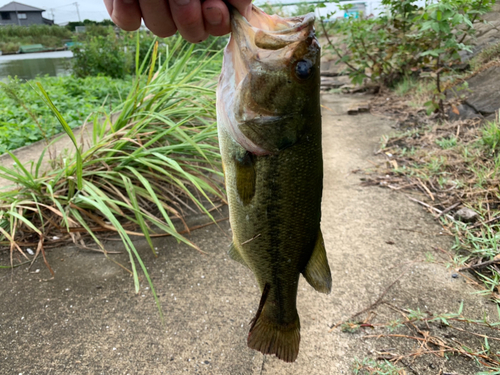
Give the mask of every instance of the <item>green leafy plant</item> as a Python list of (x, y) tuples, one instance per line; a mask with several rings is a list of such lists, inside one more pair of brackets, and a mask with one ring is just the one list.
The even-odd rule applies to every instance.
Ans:
[[(62, 125), (51, 114), (50, 108), (46, 106), (43, 100), (33, 89), (31, 83), (24, 83), (16, 78), (11, 78), (7, 83), (0, 83), (0, 100), (3, 104), (0, 108), (0, 154), (32, 143), (45, 138), (49, 138), (63, 131)], [(111, 107), (117, 106), (130, 90), (132, 86), (132, 80), (113, 79), (106, 77), (96, 77), (76, 78), (72, 76), (62, 77), (41, 77), (37, 79), (45, 89), (58, 109), (65, 115), (65, 119), (71, 128), (81, 125), (93, 112), (102, 111), (102, 106)]]
[[(425, 50), (425, 41), (416, 37), (414, 29), (414, 19), (420, 10), (415, 4), (415, 0), (398, 1), (392, 0), (386, 0), (382, 2), (388, 9), (387, 15), (376, 18), (354, 17), (335, 21), (337, 34), (342, 35), (341, 42), (345, 48), (340, 48), (333, 43), (328, 36), (323, 18), (321, 21), (322, 27), (328, 41), (328, 46), (339, 58), (339, 62), (346, 64), (351, 81), (356, 84), (361, 84), (366, 78), (376, 84), (391, 86), (396, 82), (411, 73), (411, 68), (415, 66), (419, 50)], [(339, 0), (334, 1), (342, 11), (348, 11), (352, 4), (343, 5)], [(329, 14), (328, 18), (334, 15)]]
[(116, 78), (124, 79), (125, 76), (132, 73), (132, 55), (125, 52), (123, 41), (115, 34), (113, 28), (109, 27), (105, 36), (99, 35), (90, 35), (86, 40), (76, 43), (71, 49), (74, 55), (73, 72), (77, 77), (97, 76), (101, 75)]

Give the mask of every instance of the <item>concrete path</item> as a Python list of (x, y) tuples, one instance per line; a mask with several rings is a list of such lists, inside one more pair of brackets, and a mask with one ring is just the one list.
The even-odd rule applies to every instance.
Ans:
[[(495, 319), (495, 306), (477, 295), (462, 277), (452, 278), (453, 271), (438, 261), (426, 263), (425, 258), (443, 259), (435, 247), (450, 248), (452, 239), (441, 234), (439, 225), (417, 205), (411, 202), (401, 193), (375, 187), (360, 187), (360, 176), (350, 172), (357, 169), (370, 167), (381, 136), (391, 131), (390, 121), (367, 114), (347, 117), (347, 110), (352, 104), (369, 99), (365, 96), (344, 96), (328, 95), (323, 97), (325, 181), (322, 226), (334, 281), (332, 293), (328, 296), (317, 293), (301, 278), (298, 299), (302, 339), (298, 360), (291, 365), (248, 349), (246, 345), (249, 323), (257, 308), (260, 294), (251, 273), (225, 254), (231, 239), (227, 221), (195, 231), (189, 238), (210, 255), (203, 255), (169, 238), (155, 240), (160, 254), (156, 259), (140, 240), (137, 244), (157, 289), (165, 317), (163, 326), (146, 281), (142, 280), (142, 293), (135, 295), (131, 278), (123, 269), (100, 254), (69, 247), (50, 251), (48, 259), (57, 276), (53, 280), (41, 261), (28, 274), (23, 266), (14, 270), (0, 270), (0, 374), (279, 374), (351, 374), (354, 359), (373, 358), (382, 347), (399, 348), (405, 343), (363, 338), (364, 332), (352, 334), (336, 330), (329, 332), (330, 326), (369, 306), (395, 280), (403, 273), (403, 278), (383, 297), (395, 306), (439, 313), (457, 311), (462, 300), (466, 316), (479, 318), (485, 313)], [(443, 358), (433, 356), (411, 364), (417, 374), (436, 374), (440, 371), (461, 374), (473, 374), (480, 370), (474, 362), (460, 357)], [(390, 309), (379, 308), (376, 319), (381, 322), (396, 318)], [(122, 253), (109, 257), (127, 266), (128, 256)], [(107, 250), (124, 251), (118, 242), (110, 242)], [(8, 264), (8, 252), (0, 254), (0, 264)]]

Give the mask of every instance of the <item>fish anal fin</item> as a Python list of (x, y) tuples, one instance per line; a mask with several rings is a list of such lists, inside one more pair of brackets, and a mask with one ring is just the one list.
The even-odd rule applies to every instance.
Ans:
[(236, 247), (234, 243), (235, 242), (232, 242), (229, 248), (228, 253), (231, 259), (232, 259), (242, 264), (243, 265), (248, 268), (248, 266), (247, 264)]
[(256, 177), (255, 164), (255, 157), (251, 152), (246, 151), (243, 156), (235, 158), (236, 180), (236, 186), (239, 198), (245, 206), (250, 203), (255, 194)]
[(307, 281), (316, 291), (327, 294), (331, 292), (332, 281), (331, 272), (329, 267), (325, 248), (322, 233), (319, 231), (314, 250), (305, 269), (302, 273)]
[(258, 310), (252, 321), (247, 341), (248, 347), (268, 355), (275, 355), (280, 359), (286, 362), (294, 362), (298, 356), (300, 341), (300, 323), (298, 314), (293, 322), (286, 324), (280, 324), (272, 320), (266, 313), (266, 309), (265, 305), (270, 289), (270, 285), (266, 284), (262, 295)]

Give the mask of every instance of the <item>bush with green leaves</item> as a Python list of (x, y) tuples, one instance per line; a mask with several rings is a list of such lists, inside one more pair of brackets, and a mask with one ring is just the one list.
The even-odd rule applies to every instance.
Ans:
[(117, 35), (112, 27), (103, 28), (93, 27), (84, 39), (78, 41), (71, 49), (74, 55), (73, 72), (77, 77), (98, 76), (106, 76), (114, 78), (124, 79), (127, 75), (132, 73), (132, 54), (126, 52), (124, 39)]
[[(417, 73), (423, 70), (431, 70), (436, 78), (436, 95), (428, 105), (431, 111), (442, 108), (442, 95), (441, 76), (460, 62), (460, 52), (470, 50), (464, 42), (468, 37), (473, 37), (475, 31), (474, 25), (481, 21), (481, 16), (490, 10), (496, 0), (445, 0), (429, 3), (424, 7), (419, 7), (416, 0), (383, 0), (382, 4), (386, 7), (386, 14), (377, 18), (352, 18), (334, 21), (338, 24), (337, 30), (342, 37), (343, 49), (329, 39), (328, 47), (338, 55), (339, 61), (346, 64), (348, 73), (353, 83), (360, 84), (366, 79), (378, 85), (391, 86), (403, 77)], [(342, 5), (339, 0), (333, 0), (342, 10), (346, 10), (352, 5)]]
[[(391, 86), (418, 65), (417, 61), (419, 52), (426, 49), (425, 41), (420, 38), (414, 29), (413, 20), (422, 9), (415, 5), (415, 0), (398, 1), (394, 0), (384, 0), (383, 5), (387, 6), (387, 13), (376, 18), (367, 18), (362, 15), (358, 18), (352, 17), (345, 19), (338, 19), (334, 22), (337, 35), (341, 36), (342, 48), (331, 42), (326, 31), (324, 20), (321, 21), (325, 35), (329, 39), (327, 49), (331, 49), (339, 56), (339, 61), (346, 64), (351, 81), (355, 84), (361, 84), (367, 79), (376, 84)], [(334, 0), (340, 9), (346, 11), (351, 8), (352, 4), (342, 5), (338, 0)]]
[(430, 41), (429, 49), (421, 51), (420, 55), (423, 60), (423, 66), (430, 68), (435, 75), (436, 89), (433, 98), (426, 104), (429, 113), (436, 111), (444, 112), (443, 101), (445, 97), (441, 79), (442, 75), (452, 70), (454, 65), (461, 62), (460, 52), (464, 51), (471, 52), (470, 46), (463, 44), (467, 37), (471, 37), (475, 34), (474, 23), (480, 21), (482, 15), (489, 11), (496, 0), (443, 0), (426, 7), (424, 12), (417, 18), (419, 29), (419, 37)]

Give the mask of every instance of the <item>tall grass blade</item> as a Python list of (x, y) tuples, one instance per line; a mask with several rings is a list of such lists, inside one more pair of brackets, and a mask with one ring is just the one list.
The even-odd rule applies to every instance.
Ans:
[(77, 187), (81, 190), (83, 185), (82, 172), (82, 157), (75, 137), (71, 129), (61, 114), (57, 109), (46, 92), (41, 84), (37, 82), (37, 85), (41, 92), (46, 103), (50, 108), (59, 121), (63, 128), (70, 138), (75, 147), (76, 155), (76, 169)]

